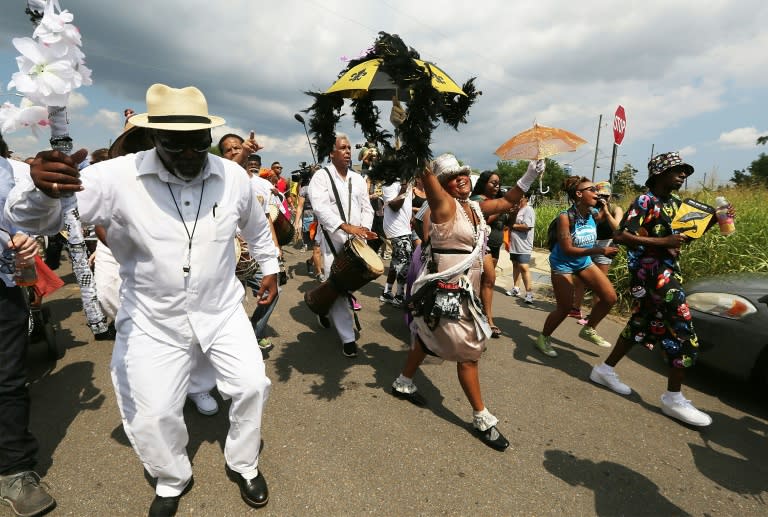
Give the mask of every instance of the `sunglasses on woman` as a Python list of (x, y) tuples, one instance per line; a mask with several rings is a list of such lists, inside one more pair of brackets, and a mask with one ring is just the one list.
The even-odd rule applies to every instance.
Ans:
[(588, 191), (594, 193), (598, 192), (599, 188), (593, 185), (594, 186), (591, 186), (576, 190), (579, 192)]

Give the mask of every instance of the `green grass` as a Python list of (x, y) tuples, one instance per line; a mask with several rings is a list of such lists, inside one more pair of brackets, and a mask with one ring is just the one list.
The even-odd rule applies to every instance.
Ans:
[[(683, 249), (680, 261), (684, 279), (688, 281), (711, 275), (741, 272), (768, 272), (768, 190), (756, 188), (742, 188), (717, 191), (704, 191), (696, 193), (681, 192), (680, 197), (684, 199), (689, 197), (713, 206), (717, 196), (724, 195), (736, 209), (736, 232), (728, 237), (721, 236), (716, 224), (703, 237), (688, 244)], [(629, 308), (628, 285), (629, 277), (626, 265), (626, 250), (622, 246), (608, 274), (616, 290), (619, 299), (615, 311), (624, 312)], [(566, 207), (565, 203), (544, 204), (536, 208), (536, 221), (534, 245), (542, 248), (546, 247), (546, 236), (548, 225), (558, 212)], [(635, 198), (627, 198), (622, 207), (626, 210), (628, 204)]]

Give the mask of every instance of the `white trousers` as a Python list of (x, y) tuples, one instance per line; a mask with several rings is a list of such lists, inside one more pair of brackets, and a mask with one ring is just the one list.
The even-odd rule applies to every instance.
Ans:
[(163, 497), (178, 496), (193, 475), (186, 450), (188, 435), (182, 412), (189, 387), (192, 367), (201, 360), (209, 362), (215, 374), (216, 386), (223, 397), (232, 400), (229, 412), (230, 425), (224, 451), (226, 463), (232, 470), (249, 478), (257, 472), (263, 411), (271, 386), (250, 320), (241, 305), (223, 326), (215, 341), (204, 354), (189, 326), (180, 330), (178, 344), (161, 343), (137, 328), (129, 318), (119, 322), (111, 366), (111, 374), (126, 434), (148, 473), (157, 479), (156, 494)]
[[(332, 305), (329, 312), (329, 316), (342, 343), (354, 342), (356, 339), (353, 314), (346, 296), (339, 296)], [(330, 278), (330, 272), (334, 257), (326, 243), (322, 244), (321, 248), (323, 259), (324, 274), (326, 278)], [(337, 247), (341, 250), (341, 245)]]

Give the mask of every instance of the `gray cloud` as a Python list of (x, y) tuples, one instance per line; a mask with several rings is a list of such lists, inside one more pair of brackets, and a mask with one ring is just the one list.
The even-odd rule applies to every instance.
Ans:
[[(486, 1), (422, 1), (350, 2), (309, 0), (207, 2), (203, 0), (108, 2), (61, 0), (62, 6), (72, 12), (83, 34), (84, 48), (97, 87), (125, 99), (140, 112), (147, 86), (157, 81), (177, 86), (193, 84), (204, 90), (212, 112), (227, 118), (228, 127), (254, 129), (287, 156), (307, 155), (302, 128), (292, 117), (311, 103), (302, 91), (326, 89), (345, 65), (340, 56), (356, 56), (374, 41), (378, 29), (399, 34), (425, 58), (436, 62), (459, 83), (474, 75), (483, 95), (470, 114), (470, 122), (459, 133), (442, 128), (435, 133), (434, 152), (453, 150), (484, 169), (496, 163), (492, 152), (503, 140), (534, 122), (565, 127), (593, 141), (598, 113), (610, 119), (617, 103), (627, 106), (632, 139), (645, 139), (679, 126), (699, 115), (725, 109), (728, 88), (768, 84), (764, 28), (768, 23), (768, 4), (760, 0), (738, 0), (704, 3), (692, 0), (615, 2), (590, 0), (570, 4), (557, 0), (530, 2)], [(22, 6), (12, 12), (6, 4), (0, 23), (0, 42), (32, 32)], [(732, 126), (713, 129), (710, 141), (732, 128), (753, 125), (755, 121), (742, 121)], [(347, 120), (343, 130), (358, 135)], [(123, 107), (92, 106), (115, 111)]]

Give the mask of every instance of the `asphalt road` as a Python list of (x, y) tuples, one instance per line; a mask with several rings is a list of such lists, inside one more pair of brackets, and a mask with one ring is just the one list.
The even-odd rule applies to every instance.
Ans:
[[(291, 276), (270, 323), (275, 347), (265, 362), (274, 385), (264, 419), (265, 447), (259, 464), (272, 490), (270, 504), (256, 511), (242, 503), (236, 486), (226, 478), (222, 450), (227, 427), (226, 410), (211, 418), (198, 415), (190, 403), (185, 409), (196, 485), (181, 501), (179, 515), (217, 516), (264, 515), (287, 516), (430, 515), (675, 515), (726, 516), (768, 515), (768, 412), (747, 388), (704, 370), (694, 370), (683, 393), (715, 420), (705, 429), (686, 427), (660, 413), (658, 400), (665, 387), (664, 367), (658, 354), (637, 348), (619, 365), (618, 372), (634, 391), (626, 398), (586, 381), (591, 368), (608, 353), (577, 337), (578, 325), (570, 318), (555, 332), (553, 343), (561, 355), (555, 359), (544, 357), (532, 345), (551, 305), (540, 297), (532, 308), (502, 293), (509, 284), (508, 267), (501, 272), (493, 309), (504, 336), (490, 341), (480, 365), (486, 406), (500, 418), (499, 427), (512, 444), (503, 454), (486, 447), (470, 432), (471, 410), (459, 386), (453, 365), (429, 361), (415, 379), (430, 405), (422, 409), (390, 396), (389, 387), (405, 360), (407, 336), (400, 311), (378, 301), (383, 278), (362, 289), (360, 356), (353, 361), (343, 356), (334, 330), (321, 329), (303, 303), (303, 293), (314, 285), (303, 265), (309, 255), (287, 249)], [(108, 371), (112, 342), (96, 342), (86, 327), (71, 273), (65, 275), (68, 284), (44, 302), (52, 311), (58, 338), (67, 348), (65, 357), (55, 364), (46, 359), (44, 343), (31, 345), (32, 429), (41, 442), (39, 469), (59, 503), (52, 515), (92, 516), (145, 515), (154, 494), (123, 432)], [(614, 317), (601, 324), (600, 333), (614, 342), (623, 324)], [(0, 517), (12, 513), (0, 505)], [(547, 280), (539, 270), (536, 279)]]

